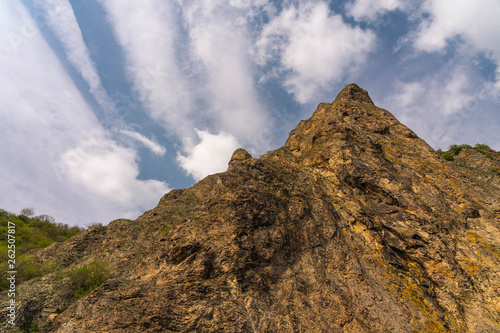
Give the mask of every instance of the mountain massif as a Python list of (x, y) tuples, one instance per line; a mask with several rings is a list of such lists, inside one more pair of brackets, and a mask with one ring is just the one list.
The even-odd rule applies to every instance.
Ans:
[[(134, 220), (118, 219), (105, 226), (93, 227), (62, 243), (56, 243), (35, 253), (36, 261), (57, 265), (50, 273), (18, 285), (16, 328), (3, 321), (0, 331), (79, 332), (481, 332), (500, 332), (500, 155), (492, 150), (462, 149), (453, 161), (446, 160), (389, 112), (375, 105), (365, 90), (352, 83), (345, 87), (332, 103), (321, 103), (310, 119), (299, 122), (283, 147), (255, 159), (243, 149), (235, 150), (226, 172), (208, 176), (190, 188), (170, 191), (160, 201), (158, 206)], [(88, 292), (79, 294), (77, 289), (86, 283), (75, 280), (75, 272), (90, 272), (95, 266), (103, 275)], [(2, 305), (2, 318), (6, 318), (7, 308)], [(1, 302), (8, 298), (4, 291)]]

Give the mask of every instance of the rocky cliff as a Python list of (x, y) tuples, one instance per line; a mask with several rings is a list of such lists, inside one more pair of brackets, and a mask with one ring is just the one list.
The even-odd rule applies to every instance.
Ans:
[[(330, 103), (321, 103), (310, 119), (301, 122), (291, 133), (284, 147), (255, 159), (241, 148), (234, 153), (226, 172), (209, 176), (188, 189), (171, 191), (162, 198), (157, 207), (145, 213), (136, 220), (117, 220), (104, 227), (94, 227), (66, 242), (53, 245), (37, 254), (38, 261), (58, 263), (59, 268), (43, 277), (31, 280), (18, 287), (18, 327), (33, 327), (50, 332), (390, 332), (500, 332), (500, 189), (499, 185), (500, 155), (493, 151), (487, 156), (464, 150), (456, 161), (447, 161), (390, 113), (374, 105), (366, 91), (351, 83)], [(107, 262), (112, 272), (111, 277), (86, 296), (77, 300), (67, 296), (67, 272), (94, 260)]]

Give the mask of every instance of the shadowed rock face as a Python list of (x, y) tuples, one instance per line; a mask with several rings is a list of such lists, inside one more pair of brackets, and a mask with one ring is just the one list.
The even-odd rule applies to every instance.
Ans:
[[(91, 229), (62, 244), (56, 244), (36, 254), (41, 262), (57, 258), (64, 263), (62, 270), (19, 286), (19, 301), (22, 309), (32, 312), (35, 324), (52, 332), (437, 332), (500, 332), (500, 191), (497, 172), (488, 177), (475, 166), (487, 157), (488, 169), (500, 169), (500, 156), (491, 150), (492, 159), (480, 154), (469, 160), (465, 151), (461, 153), (469, 163), (448, 162), (387, 111), (375, 106), (366, 91), (351, 83), (332, 102), (320, 104), (311, 118), (301, 122), (291, 133), (284, 147), (255, 159), (241, 148), (234, 153), (227, 172), (209, 176), (188, 189), (171, 191), (162, 198), (157, 206), (134, 221), (117, 220), (104, 227)], [(93, 259), (107, 260), (114, 269), (116, 275), (77, 303), (64, 298), (64, 271)]]

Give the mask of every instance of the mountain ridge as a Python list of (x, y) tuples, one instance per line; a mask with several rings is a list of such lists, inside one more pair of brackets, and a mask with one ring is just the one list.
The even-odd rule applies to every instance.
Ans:
[[(61, 262), (61, 272), (98, 259), (107, 261), (114, 270), (113, 276), (84, 298), (76, 301), (68, 299), (63, 289), (69, 279), (62, 273), (54, 273), (19, 286), (20, 313), (31, 313), (32, 317), (19, 315), (19, 324), (28, 323), (52, 332), (216, 332), (477, 332), (500, 331), (500, 191), (497, 172), (485, 177), (454, 162), (447, 161), (388, 111), (375, 106), (367, 92), (353, 83), (341, 91), (332, 103), (321, 103), (310, 119), (299, 122), (282, 148), (255, 159), (242, 148), (235, 151), (225, 172), (209, 176), (187, 189), (173, 190), (162, 197), (157, 206), (134, 221), (119, 219), (106, 226), (92, 228), (61, 244), (55, 244), (37, 253), (39, 261), (47, 262), (56, 258)], [(500, 156), (493, 150), (489, 168), (500, 170)]]

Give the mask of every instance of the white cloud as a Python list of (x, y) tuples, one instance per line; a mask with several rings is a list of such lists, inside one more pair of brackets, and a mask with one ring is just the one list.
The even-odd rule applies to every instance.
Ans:
[(195, 145), (191, 142), (186, 143), (186, 149), (187, 156), (179, 154), (177, 158), (180, 165), (187, 173), (195, 178), (195, 180), (199, 180), (210, 174), (225, 171), (232, 154), (239, 146), (237, 139), (233, 136), (227, 133), (222, 132), (218, 134), (211, 134), (207, 131), (196, 130), (200, 142)]
[(358, 21), (361, 20), (373, 21), (378, 18), (379, 15), (384, 13), (388, 11), (402, 10), (408, 7), (408, 1), (404, 0), (380, 0), (376, 1), (370, 0), (354, 0), (349, 2), (345, 6), (348, 14)]
[(289, 73), (286, 77), (284, 84), (289, 92), (294, 94), (296, 100), (302, 103), (310, 101), (317, 95), (319, 90), (326, 88), (330, 85), (343, 79), (345, 75), (354, 73), (360, 65), (365, 63), (367, 54), (375, 47), (375, 35), (370, 31), (365, 31), (358, 27), (353, 27), (345, 23), (341, 16), (330, 12), (328, 5), (324, 2), (302, 4), (300, 7), (290, 6), (285, 9), (264, 27), (260, 38), (257, 43), (257, 61), (262, 64), (279, 59), (283, 71)]
[[(207, 0), (202, 2), (195, 0), (177, 0), (182, 7), (188, 21), (192, 21), (196, 19), (196, 16), (201, 13), (203, 14), (212, 13), (222, 10), (226, 12), (225, 14), (230, 16), (234, 14), (238, 14), (246, 18), (256, 15), (258, 11), (263, 8), (267, 8), (269, 4), (269, 0)], [(239, 24), (245, 24), (245, 20), (240, 20)], [(229, 13), (230, 10), (234, 13)]]
[(491, 51), (495, 57), (500, 58), (500, 46), (498, 32), (500, 29), (500, 22), (498, 18), (500, 15), (500, 2), (493, 0), (467, 1), (438, 0), (427, 0), (422, 8), (422, 14), (427, 14), (428, 18), (423, 19), (417, 32), (414, 37), (415, 46), (419, 49), (427, 51), (438, 51), (444, 48), (449, 40), (458, 35), (462, 36), (478, 48)]
[[(40, 33), (24, 6), (19, 1), (0, 2), (0, 30), (7, 39), (0, 43), (0, 98), (2, 105), (0, 112), (0, 154), (2, 158), (0, 165), (0, 185), (4, 194), (0, 198), (0, 208), (15, 212), (26, 206), (36, 207), (37, 212), (53, 215), (59, 222), (84, 225), (93, 221), (107, 222), (118, 217), (135, 218), (147, 208), (151, 208), (168, 189), (164, 183), (150, 180), (137, 180), (138, 169), (134, 150), (121, 147), (107, 139), (97, 119), (57, 57)], [(76, 163), (69, 171), (61, 161), (61, 156), (68, 162)], [(93, 183), (92, 178), (99, 179), (100, 184)], [(82, 151), (81, 155), (70, 154)], [(117, 197), (107, 197), (111, 193)]]
[[(255, 139), (263, 128), (271, 127), (271, 121), (259, 98), (256, 88), (256, 70), (249, 52), (251, 48), (251, 38), (245, 18), (253, 15), (267, 1), (257, 0), (248, 2), (232, 1), (179, 1), (175, 3), (153, 0), (134, 3), (115, 0), (100, 0), (107, 13), (116, 36), (125, 53), (128, 73), (153, 119), (160, 121), (168, 131), (181, 138), (195, 138), (193, 129), (198, 125), (203, 126), (209, 123), (214, 130), (231, 133), (250, 146), (255, 143)], [(183, 41), (178, 23), (181, 23), (189, 38)], [(179, 8), (182, 15), (175, 15)]]
[[(471, 144), (483, 140), (494, 144), (499, 141), (497, 133), (487, 133), (484, 129), (488, 127), (494, 128), (496, 122), (494, 100), (498, 101), (498, 95), (500, 91), (500, 22), (500, 2), (493, 0), (467, 1), (435, 0), (426, 0), (411, 17), (417, 24), (416, 29), (410, 32), (402, 45), (409, 42), (416, 50), (431, 53), (437, 53), (433, 57), (441, 56), (444, 66), (437, 72), (432, 75), (426, 75), (403, 85), (394, 95), (386, 100), (394, 108), (401, 106), (405, 111), (401, 120), (413, 128), (434, 147), (447, 148), (450, 144), (467, 142)], [(493, 77), (480, 72), (478, 65), (478, 55), (488, 57), (497, 67)], [(413, 57), (419, 57), (418, 53), (413, 52)]]
[[(2, 107), (0, 111), (0, 127), (3, 131), (0, 137), (8, 143), (0, 147), (4, 149), (13, 148), (18, 145), (23, 147), (26, 156), (40, 154), (40, 147), (43, 153), (55, 156), (66, 147), (84, 138), (86, 133), (100, 126), (97, 120), (54, 53), (47, 44), (22, 4), (7, 2), (0, 7), (0, 31), (7, 36), (11, 36), (20, 42), (15, 44), (0, 43), (0, 65), (2, 74), (0, 78), (0, 98), (2, 102)], [(30, 30), (29, 35), (23, 32)]]
[(445, 148), (453, 143), (461, 143), (466, 137), (463, 132), (468, 118), (472, 112), (479, 112), (471, 107), (477, 100), (473, 92), (474, 84), (470, 79), (465, 69), (457, 66), (450, 68), (445, 68), (433, 75), (428, 75), (410, 82), (397, 82), (392, 94), (385, 99), (384, 106), (393, 112), (401, 122), (411, 128), (420, 136), (426, 139), (431, 146)]
[(164, 182), (153, 180), (138, 180), (139, 170), (137, 163), (138, 157), (135, 150), (117, 145), (114, 141), (108, 140), (95, 141), (89, 140), (80, 143), (79, 147), (68, 150), (60, 156), (64, 174), (74, 183), (82, 186), (103, 200), (117, 204), (124, 207), (131, 206), (139, 210), (147, 208), (169, 190)]
[(106, 12), (116, 37), (124, 52), (126, 60), (126, 69), (135, 89), (141, 97), (141, 101), (145, 104), (151, 117), (165, 126), (169, 130), (178, 135), (189, 135), (192, 131), (192, 119), (189, 115), (192, 109), (192, 101), (188, 81), (182, 70), (183, 65), (178, 57), (176, 48), (178, 28), (175, 24), (175, 6), (173, 2), (158, 0), (132, 1), (110, 0), (99, 0)]
[(450, 41), (457, 37), (462, 38), (468, 46), (473, 48), (478, 52), (483, 52), (496, 63), (497, 67), (496, 80), (498, 91), (500, 91), (500, 36), (498, 32), (500, 31), (500, 2), (496, 0), (464, 1), (442, 0), (427, 0), (422, 7), (420, 14), (423, 17), (417, 30), (410, 35), (410, 39), (415, 47), (419, 50), (430, 52), (442, 51), (448, 45)]
[(35, 7), (42, 9), (46, 18), (46, 22), (61, 42), (67, 56), (68, 60), (82, 76), (89, 86), (91, 93), (104, 111), (111, 112), (114, 110), (114, 104), (103, 87), (95, 65), (92, 60), (71, 5), (68, 0), (35, 0)]
[[(31, 206), (44, 213), (54, 215), (60, 221), (71, 223), (84, 222), (74, 220), (75, 215), (85, 216), (84, 211), (89, 208), (74, 206), (68, 203), (74, 196), (74, 189), (65, 185), (54, 165), (61, 153), (84, 138), (96, 128), (100, 129), (99, 123), (59, 61), (40, 33), (24, 6), (18, 2), (0, 2), (0, 29), (13, 43), (0, 43), (0, 98), (2, 105), (0, 112), (0, 155), (4, 157), (1, 164), (2, 190), (6, 195), (1, 195), (0, 208), (17, 211), (24, 206)], [(94, 215), (90, 213), (87, 217), (102, 216), (102, 210)]]
[(250, 1), (246, 2), (234, 1), (215, 1), (199, 2), (183, 1), (183, 12), (189, 33), (189, 41), (191, 58), (194, 64), (198, 66), (198, 74), (205, 86), (201, 91), (201, 95), (209, 106), (208, 115), (217, 122), (217, 130), (226, 131), (238, 136), (239, 140), (255, 143), (256, 134), (265, 127), (270, 125), (270, 121), (263, 105), (259, 101), (259, 97), (256, 88), (256, 69), (253, 64), (249, 51), (251, 47), (251, 37), (248, 30), (247, 23), (244, 19), (252, 15), (255, 6), (260, 6), (267, 1)]
[(458, 68), (455, 68), (454, 73), (447, 75), (442, 70), (438, 75), (422, 78), (416, 82), (400, 83), (396, 94), (392, 95), (389, 99), (400, 111), (402, 108), (408, 111), (416, 111), (418, 108), (420, 114), (429, 112), (436, 113), (447, 116), (459, 112), (474, 100), (475, 96), (471, 93), (473, 86), (469, 81), (466, 73)]
[(156, 142), (150, 139), (149, 139), (137, 132), (132, 131), (128, 130), (120, 130), (120, 133), (124, 134), (140, 142), (158, 156), (162, 156), (166, 154), (166, 149), (162, 146)]
[(418, 100), (424, 96), (426, 91), (423, 83), (419, 82), (411, 82), (407, 83), (398, 83), (398, 90), (396, 94), (389, 97), (389, 101), (391, 104), (396, 105), (399, 109), (401, 108), (406, 109), (415, 105), (418, 101)]

